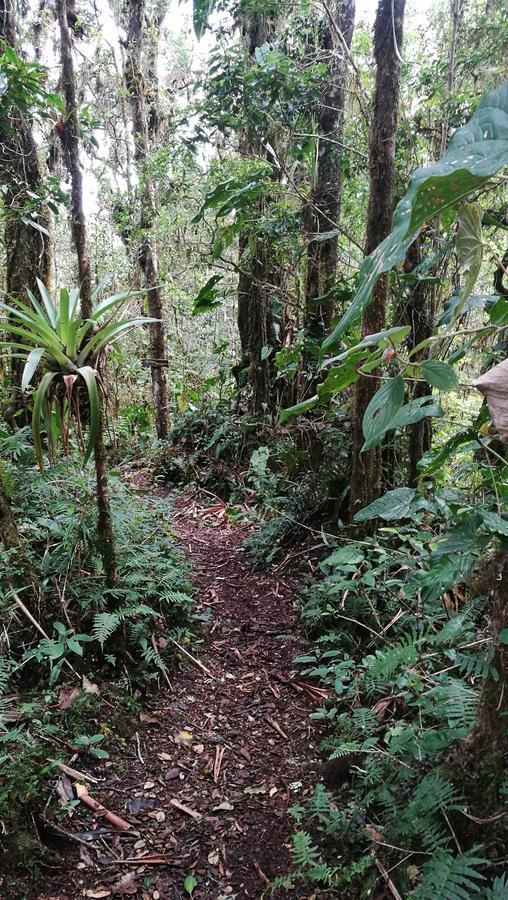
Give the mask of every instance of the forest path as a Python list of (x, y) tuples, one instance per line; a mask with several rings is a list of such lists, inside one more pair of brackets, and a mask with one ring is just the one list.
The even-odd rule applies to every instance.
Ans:
[[(260, 898), (269, 879), (292, 868), (289, 849), (294, 825), (287, 807), (308, 797), (316, 775), (308, 761), (316, 758), (317, 729), (308, 721), (315, 704), (309, 695), (290, 680), (294, 670), (292, 661), (304, 648), (295, 602), (297, 583), (273, 573), (253, 571), (241, 546), (246, 530), (226, 520), (222, 505), (208, 508), (196, 492), (188, 491), (176, 500), (170, 523), (192, 566), (197, 612), (210, 614), (199, 665), (187, 660), (170, 679), (171, 685), (145, 703), (136, 739), (127, 744), (122, 760), (115, 759), (106, 782), (93, 786), (93, 796), (133, 824), (132, 832), (105, 834), (105, 846), (95, 853), (83, 846), (78, 870), (60, 872), (60, 892), (44, 893), (40, 900), (131, 895), (146, 900), (173, 900), (190, 896), (183, 890), (186, 877), (193, 874), (196, 882), (192, 900), (216, 900), (232, 898)], [(143, 854), (150, 855), (154, 864), (121, 863)], [(104, 850), (108, 845), (118, 856), (118, 863), (107, 866), (113, 854)]]

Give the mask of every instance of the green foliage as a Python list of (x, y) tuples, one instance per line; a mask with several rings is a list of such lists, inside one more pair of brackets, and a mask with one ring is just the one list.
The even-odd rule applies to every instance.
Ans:
[(370, 301), (374, 286), (379, 276), (404, 260), (407, 249), (414, 240), (423, 224), (434, 216), (459, 202), (479, 188), (508, 163), (508, 81), (484, 97), (470, 121), (455, 133), (443, 158), (431, 167), (417, 169), (411, 177), (407, 192), (396, 208), (392, 232), (361, 265), (357, 292), (346, 313), (323, 343), (324, 351), (333, 345), (355, 324)]
[[(44, 374), (34, 392), (32, 426), (36, 455), (42, 472), (44, 468), (42, 442), (42, 430), (45, 425), (50, 447), (56, 426), (67, 452), (68, 418), (74, 404), (80, 438), (79, 398), (73, 386), (83, 384), (86, 389), (90, 418), (88, 439), (83, 460), (85, 465), (90, 457), (98, 437), (101, 416), (98, 382), (95, 366), (99, 354), (131, 329), (155, 320), (144, 317), (112, 319), (112, 311), (134, 295), (131, 291), (110, 296), (97, 303), (89, 319), (83, 320), (79, 305), (79, 288), (68, 291), (65, 287), (60, 290), (58, 304), (52, 299), (43, 283), (38, 280), (42, 304), (28, 291), (32, 307), (17, 300), (15, 305), (2, 303), (0, 307), (8, 317), (7, 332), (23, 339), (23, 343), (12, 339), (2, 342), (0, 346), (10, 351), (12, 355), (25, 360), (21, 389), (25, 392), (39, 367)], [(101, 290), (99, 285), (93, 297)]]
[(430, 861), (424, 864), (422, 868), (423, 882), (417, 889), (414, 895), (419, 900), (466, 900), (482, 891), (482, 885), (478, 882), (485, 881), (485, 876), (478, 870), (488, 862), (476, 855), (477, 847), (458, 856), (442, 850), (438, 850)]

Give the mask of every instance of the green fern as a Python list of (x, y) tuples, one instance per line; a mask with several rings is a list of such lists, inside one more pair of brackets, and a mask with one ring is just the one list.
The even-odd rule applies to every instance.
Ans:
[(95, 613), (92, 630), (92, 635), (94, 639), (98, 641), (102, 648), (103, 648), (107, 640), (115, 631), (120, 623), (120, 619), (117, 613), (103, 612)]
[(475, 847), (460, 856), (455, 856), (445, 850), (439, 849), (422, 867), (422, 881), (414, 893), (415, 900), (470, 900), (471, 896), (480, 892), (483, 886), (477, 883), (486, 879), (478, 870), (480, 866), (487, 864), (486, 860), (475, 855), (479, 847)]

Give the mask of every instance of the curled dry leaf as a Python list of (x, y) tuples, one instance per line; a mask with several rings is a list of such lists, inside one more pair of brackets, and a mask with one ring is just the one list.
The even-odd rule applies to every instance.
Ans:
[(500, 438), (504, 443), (508, 443), (508, 360), (504, 360), (483, 374), (474, 382), (474, 386), (481, 392), (486, 399), (492, 419)]

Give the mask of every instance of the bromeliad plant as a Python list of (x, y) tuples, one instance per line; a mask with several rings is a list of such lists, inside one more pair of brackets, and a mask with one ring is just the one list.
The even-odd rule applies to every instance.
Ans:
[[(9, 319), (5, 330), (21, 340), (8, 339), (0, 344), (13, 356), (25, 360), (21, 389), (25, 393), (39, 369), (43, 374), (34, 391), (32, 425), (34, 444), (39, 466), (43, 472), (42, 429), (46, 430), (50, 451), (53, 446), (58, 430), (66, 453), (68, 449), (69, 422), (73, 415), (77, 423), (78, 440), (84, 448), (84, 465), (89, 459), (99, 436), (101, 412), (100, 382), (96, 366), (99, 354), (131, 329), (155, 321), (147, 317), (117, 317), (117, 309), (121, 304), (135, 296), (138, 292), (122, 292), (105, 298), (96, 303), (90, 318), (84, 320), (80, 312), (79, 289), (60, 288), (58, 304), (51, 296), (43, 283), (37, 279), (41, 302), (28, 290), (32, 307), (17, 300), (9, 304), (0, 302), (0, 307)], [(82, 436), (79, 390), (80, 386), (85, 386), (89, 409), (88, 439), (85, 448)], [(92, 303), (96, 301), (103, 285), (101, 283), (92, 294)]]

